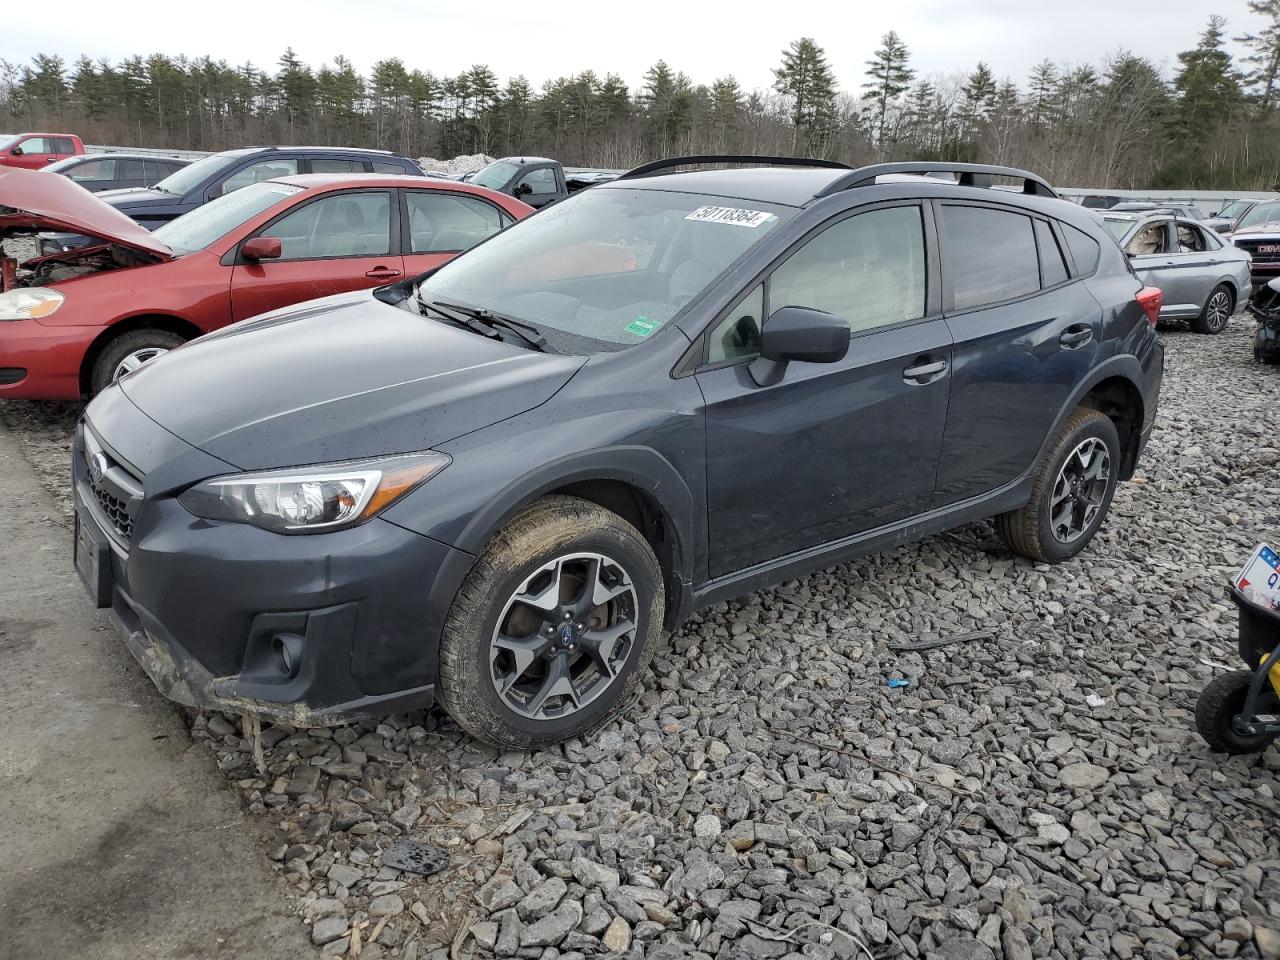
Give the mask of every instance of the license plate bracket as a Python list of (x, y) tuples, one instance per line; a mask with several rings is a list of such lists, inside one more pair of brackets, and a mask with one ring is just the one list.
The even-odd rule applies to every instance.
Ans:
[(92, 600), (98, 608), (111, 607), (112, 575), (108, 542), (91, 519), (85, 520), (77, 510), (74, 516), (73, 560), (75, 568)]

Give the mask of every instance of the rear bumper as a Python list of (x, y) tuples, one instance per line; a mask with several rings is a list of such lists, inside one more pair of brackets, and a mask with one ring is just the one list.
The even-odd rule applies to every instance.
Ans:
[(79, 373), (85, 353), (100, 329), (96, 327), (43, 325), (34, 320), (0, 321), (0, 371), (7, 371), (0, 378), (0, 399), (49, 400), (76, 400), (81, 396)]

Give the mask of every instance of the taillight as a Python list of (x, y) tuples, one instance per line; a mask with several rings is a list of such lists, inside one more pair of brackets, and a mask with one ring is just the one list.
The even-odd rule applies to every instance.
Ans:
[(1163, 292), (1158, 288), (1150, 286), (1144, 286), (1134, 298), (1145, 314), (1152, 329), (1157, 326), (1163, 301)]

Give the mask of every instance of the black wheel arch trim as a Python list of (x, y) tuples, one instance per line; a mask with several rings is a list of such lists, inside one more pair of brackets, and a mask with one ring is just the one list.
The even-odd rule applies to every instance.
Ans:
[[(661, 512), (662, 522), (670, 544), (669, 557), (656, 549), (667, 579), (667, 626), (682, 621), (691, 609), (693, 581), (697, 571), (706, 571), (705, 518), (699, 516), (694, 495), (683, 477), (667, 459), (649, 447), (626, 445), (589, 450), (554, 460), (506, 485), (472, 516), (452, 546), (469, 558), (468, 569), (497, 531), (524, 506), (570, 485), (593, 482), (620, 483), (644, 493)], [(456, 579), (459, 586), (464, 575)], [(452, 581), (452, 575), (441, 579)]]
[(1123, 446), (1119, 480), (1129, 480), (1135, 472), (1141, 445), (1139, 438), (1153, 422), (1156, 406), (1147, 395), (1142, 385), (1147, 378), (1140, 362), (1135, 356), (1126, 354), (1109, 358), (1092, 369), (1088, 377), (1080, 382), (1060, 408), (1035, 457), (1024, 473), (1023, 478), (1032, 477), (1051, 450), (1059, 429), (1074, 410), (1079, 407), (1089, 392), (1104, 381), (1119, 378), (1127, 381), (1137, 394), (1143, 405), (1142, 416), (1132, 437), (1120, 436)]

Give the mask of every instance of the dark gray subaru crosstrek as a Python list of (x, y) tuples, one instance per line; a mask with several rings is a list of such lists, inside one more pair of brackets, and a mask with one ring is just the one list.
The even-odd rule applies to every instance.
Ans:
[[(697, 608), (874, 550), (989, 516), (1013, 551), (1050, 563), (1076, 555), (1100, 528), (1118, 482), (1132, 476), (1154, 420), (1164, 353), (1154, 330), (1160, 292), (1142, 287), (1116, 244), (1089, 212), (1057, 198), (1039, 177), (1011, 169), (919, 163), (862, 168), (771, 158), (747, 168), (671, 172), (686, 159), (649, 165), (541, 211), (418, 281), (308, 303), (233, 325), (174, 351), (104, 392), (89, 406), (75, 444), (76, 562), (98, 605), (109, 607), (129, 646), (165, 695), (191, 705), (253, 711), (311, 725), (441, 703), (467, 731), (494, 743), (525, 746), (561, 740), (600, 724), (634, 690), (661, 636)], [(1016, 181), (1021, 193), (991, 188), (993, 175)]]

